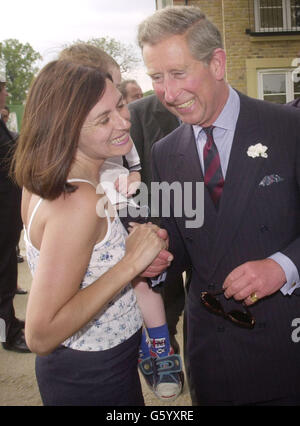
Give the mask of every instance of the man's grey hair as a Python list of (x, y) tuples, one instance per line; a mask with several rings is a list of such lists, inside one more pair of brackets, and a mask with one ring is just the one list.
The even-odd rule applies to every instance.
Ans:
[(142, 50), (145, 44), (154, 45), (174, 35), (185, 35), (191, 54), (195, 59), (207, 63), (211, 60), (214, 50), (218, 48), (223, 48), (222, 38), (219, 30), (212, 22), (207, 19), (205, 14), (197, 6), (175, 6), (173, 7), (167, 7), (157, 11), (152, 15), (140, 23), (138, 30), (138, 44)]

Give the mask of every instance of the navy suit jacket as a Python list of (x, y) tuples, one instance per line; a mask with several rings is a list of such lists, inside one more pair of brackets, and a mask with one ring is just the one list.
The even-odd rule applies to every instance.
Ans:
[(130, 130), (131, 136), (139, 155), (142, 168), (141, 173), (142, 181), (149, 186), (152, 180), (151, 161), (151, 151), (153, 144), (167, 135), (179, 126), (179, 121), (176, 116), (167, 110), (161, 103), (155, 95), (151, 95), (131, 103), (128, 106), (130, 112), (132, 125)]
[[(206, 189), (204, 195), (204, 223), (202, 227), (195, 229), (185, 227), (186, 217), (162, 218), (162, 226), (168, 230), (170, 238), (170, 250), (175, 257), (169, 273), (183, 271), (191, 264), (192, 274), (187, 307), (187, 349), (191, 373), (191, 379), (199, 403), (214, 401), (236, 401), (241, 404), (278, 398), (300, 394), (300, 344), (292, 341), (292, 320), (300, 316), (300, 306), (299, 289), (291, 296), (283, 296), (280, 291), (260, 301), (252, 307), (251, 311), (256, 319), (256, 327), (252, 330), (242, 329), (208, 311), (200, 302), (200, 292), (204, 290), (214, 291), (220, 289), (227, 275), (236, 267), (248, 261), (263, 259), (279, 251), (290, 257), (300, 272), (300, 121), (298, 110), (249, 98), (239, 93), (241, 104), (224, 187), (218, 211), (217, 212)], [(204, 182), (192, 127), (186, 123), (153, 146), (153, 166), (154, 180), (169, 182)], [(258, 143), (268, 146), (268, 158), (252, 158), (247, 155), (248, 147)], [(275, 174), (280, 176), (281, 180), (265, 186), (259, 185), (263, 178)], [(237, 302), (220, 297), (226, 311), (237, 307)], [(171, 212), (175, 208), (171, 198)]]

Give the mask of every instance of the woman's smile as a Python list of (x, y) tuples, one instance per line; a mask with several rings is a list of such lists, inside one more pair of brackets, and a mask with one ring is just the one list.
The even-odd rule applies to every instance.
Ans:
[(126, 134), (120, 137), (113, 139), (111, 142), (112, 145), (116, 145), (118, 146), (127, 144), (129, 141), (130, 137), (128, 133), (126, 133)]

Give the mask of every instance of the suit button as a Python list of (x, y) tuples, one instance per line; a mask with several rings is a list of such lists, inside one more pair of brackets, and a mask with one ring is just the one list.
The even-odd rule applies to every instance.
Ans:
[(260, 226), (260, 231), (263, 233), (269, 231), (269, 228), (265, 225), (264, 224)]

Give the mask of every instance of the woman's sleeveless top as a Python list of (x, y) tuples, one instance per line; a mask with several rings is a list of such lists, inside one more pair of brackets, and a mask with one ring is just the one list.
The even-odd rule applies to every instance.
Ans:
[[(64, 341), (62, 345), (78, 350), (87, 351), (102, 351), (113, 347), (123, 342), (133, 335), (142, 325), (142, 318), (140, 310), (137, 303), (135, 294), (130, 283), (126, 287), (101, 310), (92, 320), (76, 333)], [(90, 285), (95, 281), (103, 274), (121, 260), (125, 253), (125, 241), (127, 233), (120, 220), (117, 213), (112, 223), (106, 210), (106, 214), (108, 227), (107, 232), (103, 240), (95, 245), (91, 256), (90, 261), (80, 287), (82, 289)], [(24, 226), (24, 239), (26, 247), (26, 251), (27, 261), (32, 274), (35, 272), (39, 258), (39, 250), (34, 247), (30, 239), (30, 229), (35, 215), (43, 199), (40, 199), (33, 210), (28, 226), (27, 231)], [(67, 182), (77, 182), (79, 181), (89, 183), (94, 186), (91, 182), (80, 179), (72, 179)]]

